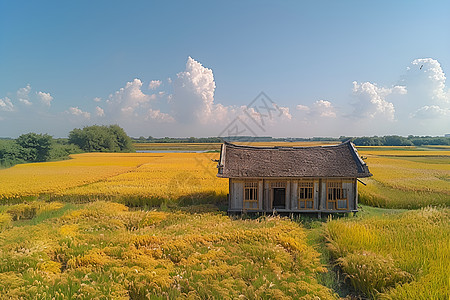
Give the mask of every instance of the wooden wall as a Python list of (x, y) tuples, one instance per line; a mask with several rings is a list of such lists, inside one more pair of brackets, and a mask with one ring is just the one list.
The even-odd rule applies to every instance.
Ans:
[[(271, 185), (274, 182), (285, 182), (286, 194), (286, 207), (284, 211), (308, 211), (312, 212), (317, 211), (327, 211), (326, 207), (327, 195), (327, 178), (315, 178), (313, 190), (314, 198), (314, 205), (312, 210), (305, 210), (298, 207), (298, 183), (300, 179), (264, 179), (260, 178), (251, 180), (247, 179), (247, 181), (258, 181), (258, 209), (254, 211), (272, 212), (273, 192)], [(240, 179), (233, 179), (229, 178), (229, 211), (243, 211), (244, 185), (246, 180)], [(347, 190), (348, 202), (348, 209), (342, 211), (350, 211), (357, 210), (357, 185), (356, 178), (349, 178), (347, 179), (343, 179), (342, 187)]]

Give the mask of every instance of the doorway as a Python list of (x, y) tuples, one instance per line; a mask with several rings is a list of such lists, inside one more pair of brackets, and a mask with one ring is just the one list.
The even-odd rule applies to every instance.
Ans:
[(285, 209), (286, 207), (286, 188), (273, 188), (273, 206), (272, 204), (273, 209)]

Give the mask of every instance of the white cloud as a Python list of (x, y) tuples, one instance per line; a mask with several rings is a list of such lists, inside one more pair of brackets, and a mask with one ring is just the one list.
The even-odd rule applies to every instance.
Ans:
[(404, 80), (410, 89), (412, 89), (416, 94), (420, 94), (424, 99), (434, 103), (446, 103), (450, 102), (450, 94), (448, 89), (445, 84), (446, 80), (445, 74), (440, 64), (437, 60), (430, 58), (421, 58), (419, 59), (415, 59), (407, 69), (407, 73)]
[(279, 111), (281, 112), (281, 116), (289, 120), (293, 119), (292, 118), (292, 115), (290, 113), (290, 109), (287, 107), (282, 107), (278, 106)]
[(27, 106), (31, 106), (33, 103), (30, 101), (26, 99), (19, 99), (19, 101)]
[(334, 118), (336, 117), (336, 113), (332, 104), (331, 103), (331, 102), (324, 100), (319, 100), (313, 103), (313, 107), (311, 111), (320, 116), (321, 117), (329, 117)]
[(405, 86), (396, 86), (389, 88), (378, 87), (377, 84), (368, 82), (360, 83), (353, 81), (353, 95), (356, 99), (354, 106), (353, 116), (359, 118), (367, 117), (371, 119), (380, 117), (389, 120), (394, 120), (395, 114), (395, 109), (394, 104), (386, 100), (387, 96), (394, 93), (403, 95), (407, 93), (407, 90)]
[[(449, 127), (450, 113), (450, 99), (445, 74), (438, 61), (430, 58), (417, 59), (411, 62), (406, 72), (397, 85), (381, 86), (371, 82), (353, 82), (351, 103), (347, 101), (338, 101), (318, 100), (308, 104), (304, 103), (290, 106), (278, 106), (268, 99), (257, 102), (250, 107), (219, 103), (215, 96), (216, 83), (213, 71), (189, 56), (184, 69), (171, 79), (162, 81), (153, 80), (146, 89), (138, 78), (125, 83), (123, 87), (106, 97), (89, 98), (94, 102), (91, 109), (83, 111), (74, 103), (62, 113), (53, 114), (42, 105), (32, 106), (33, 110), (23, 106), (41, 102), (49, 107), (54, 100), (50, 93), (32, 91), (30, 84), (8, 97), (0, 98), (0, 116), (9, 122), (7, 127), (17, 127), (16, 131), (29, 130), (20, 124), (26, 117), (29, 128), (46, 125), (51, 130), (58, 127), (59, 134), (65, 134), (57, 124), (62, 124), (69, 118), (68, 126), (81, 126), (97, 122), (121, 125), (131, 136), (150, 135), (149, 130), (156, 130), (158, 136), (209, 136), (221, 134), (229, 126), (239, 117), (236, 129), (243, 130), (244, 124), (252, 129), (240, 134), (249, 135), (310, 136), (392, 134), (441, 134)], [(14, 111), (14, 118), (8, 118), (7, 111)], [(355, 118), (349, 118), (342, 114), (345, 111)], [(3, 132), (11, 132), (2, 125)], [(161, 89), (162, 84), (169, 89)]]
[(27, 84), (27, 86), (23, 88), (20, 88), (17, 92), (17, 99), (22, 103), (28, 106), (32, 105), (32, 102), (29, 101), (29, 94), (31, 90), (31, 88), (30, 84)]
[(311, 109), (307, 106), (303, 105), (300, 104), (296, 106), (296, 109), (302, 111), (308, 111)]
[(87, 119), (89, 119), (91, 115), (89, 112), (82, 111), (82, 110), (77, 107), (69, 107), (69, 111), (68, 112), (72, 115), (77, 116), (81, 116)]
[(0, 110), (5, 111), (12, 111), (14, 110), (14, 106), (10, 99), (8, 97), (4, 97), (6, 98), (0, 99)]
[(53, 98), (50, 94), (51, 93), (47, 93), (39, 91), (37, 94), (41, 101), (44, 105), (49, 106), (51, 105), (51, 100), (52, 102)]
[(412, 61), (408, 67), (406, 72), (402, 77), (402, 84), (406, 85), (408, 90), (408, 95), (404, 97), (405, 101), (399, 101), (395, 103), (398, 111), (403, 113), (402, 118), (398, 118), (405, 130), (421, 132), (425, 134), (432, 134), (433, 132), (441, 134), (450, 128), (450, 94), (448, 86), (446, 86), (446, 76), (440, 64), (437, 60), (430, 58), (419, 58)]
[(316, 100), (310, 107), (305, 105), (300, 104), (296, 106), (296, 109), (300, 111), (305, 112), (309, 118), (324, 117), (331, 118), (335, 118), (336, 114), (335, 109), (330, 101), (324, 100)]
[(212, 70), (202, 66), (202, 64), (189, 57), (187, 61), (185, 71), (178, 73), (176, 78), (173, 82), (174, 93), (171, 102), (176, 120), (182, 123), (191, 123), (199, 121), (201, 123), (207, 123), (213, 115), (214, 108), (214, 92), (216, 87)]
[(150, 100), (155, 98), (145, 94), (141, 90), (143, 83), (137, 78), (132, 81), (126, 83), (125, 87), (117, 91), (113, 94), (111, 94), (106, 102), (111, 105), (114, 110), (119, 111), (128, 115), (132, 115), (134, 112), (140, 108), (144, 108), (149, 105)]
[(162, 81), (158, 80), (152, 80), (149, 84), (148, 88), (152, 90), (153, 90), (159, 87), (162, 83)]
[(103, 117), (105, 115), (104, 111), (101, 107), (97, 106), (96, 105), (95, 111), (96, 109), (96, 115), (99, 117)]
[[(189, 135), (199, 135), (197, 134), (210, 135), (219, 134), (228, 127), (233, 125), (237, 118), (242, 121), (247, 123), (246, 126), (252, 126), (251, 131), (255, 134), (266, 134), (266, 130), (277, 126), (292, 119), (289, 107), (279, 106), (269, 99), (264, 93), (260, 93), (254, 101), (247, 106), (228, 106), (221, 103), (217, 103), (214, 95), (216, 86), (214, 75), (212, 70), (203, 66), (201, 63), (190, 57), (187, 60), (185, 71), (179, 72), (173, 81), (173, 94), (168, 95), (167, 98), (172, 110), (172, 115), (179, 127), (190, 131)], [(252, 134), (248, 128), (245, 134)]]
[(432, 106), (424, 106), (419, 109), (415, 112), (412, 115), (413, 118), (428, 119), (432, 119), (444, 117), (450, 117), (450, 109), (442, 108), (438, 106), (434, 105), (430, 105)]
[(407, 91), (406, 86), (401, 86), (397, 85), (395, 86), (391, 89), (393, 94), (396, 94), (403, 95), (407, 94)]
[(175, 119), (171, 116), (169, 114), (163, 113), (159, 110), (157, 110), (149, 109), (148, 112), (146, 119), (149, 120), (149, 119), (154, 120), (160, 122), (165, 122), (170, 123), (175, 122)]
[(132, 81), (126, 83), (124, 87), (109, 95), (102, 108), (96, 107), (96, 116), (104, 118), (100, 121), (119, 124), (124, 127), (126, 131), (136, 132), (136, 135), (143, 134), (148, 134), (147, 130), (152, 124), (163, 123), (174, 123), (174, 118), (167, 113), (162, 111), (161, 107), (157, 107), (167, 103), (163, 103), (165, 95), (164, 93), (147, 94), (143, 92), (143, 84), (141, 80), (136, 78)]

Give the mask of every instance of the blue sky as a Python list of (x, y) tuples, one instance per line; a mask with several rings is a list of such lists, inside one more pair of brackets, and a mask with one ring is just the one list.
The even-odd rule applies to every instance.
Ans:
[[(446, 74), (450, 67), (450, 1), (229, 1), (223, 2), (191, 1), (1, 1), (0, 9), (0, 137), (14, 137), (30, 131), (64, 137), (72, 129), (94, 124), (119, 124), (132, 136), (217, 136), (237, 119), (248, 127), (245, 134), (306, 137), (310, 136), (371, 135), (397, 134), (440, 135), (450, 132), (450, 94)], [(262, 91), (271, 98), (278, 113), (268, 118), (260, 106), (245, 107)]]

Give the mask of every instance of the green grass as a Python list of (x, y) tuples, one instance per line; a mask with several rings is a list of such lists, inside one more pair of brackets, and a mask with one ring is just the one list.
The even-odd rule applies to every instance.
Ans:
[(381, 216), (397, 214), (408, 211), (406, 210), (408, 209), (393, 209), (374, 207), (366, 205), (360, 204), (358, 208), (359, 212), (358, 210), (357, 216), (363, 218), (371, 217), (376, 216)]

